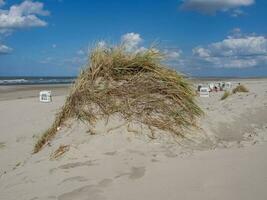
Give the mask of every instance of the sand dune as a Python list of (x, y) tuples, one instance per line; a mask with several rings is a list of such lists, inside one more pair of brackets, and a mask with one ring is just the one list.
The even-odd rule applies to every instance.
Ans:
[[(11, 200), (57, 199), (61, 200), (76, 199), (91, 199), (95, 200), (122, 199), (171, 199), (233, 199), (249, 199), (265, 200), (267, 196), (266, 186), (267, 182), (266, 162), (267, 144), (267, 80), (263, 79), (256, 80), (235, 80), (235, 83), (240, 82), (248, 87), (249, 93), (240, 93), (232, 95), (225, 100), (221, 101), (222, 92), (212, 93), (210, 98), (197, 98), (206, 115), (199, 121), (199, 129), (189, 131), (186, 138), (175, 141), (169, 134), (156, 132), (155, 139), (151, 139), (149, 131), (137, 124), (128, 124), (115, 116), (107, 123), (99, 122), (95, 128), (81, 122), (68, 123), (59, 132), (52, 142), (37, 154), (31, 154), (35, 142), (42, 132), (47, 129), (54, 119), (55, 115), (64, 102), (65, 96), (60, 93), (48, 104), (40, 103), (37, 98), (29, 98), (30, 90), (24, 99), (25, 92), (20, 94), (21, 99), (15, 99), (16, 95), (0, 94), (0, 135), (0, 199)], [(62, 145), (68, 146), (68, 151), (57, 158), (53, 157), (54, 152)], [(31, 94), (34, 95), (38, 89), (34, 89)], [(92, 127), (96, 134), (92, 136)]]

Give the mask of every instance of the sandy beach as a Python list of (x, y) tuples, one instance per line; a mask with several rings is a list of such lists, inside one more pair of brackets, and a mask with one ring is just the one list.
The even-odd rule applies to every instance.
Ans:
[(221, 200), (267, 200), (267, 13), (267, 1), (253, 0), (232, 0), (126, 1), (8, 0), (0, 0), (0, 200)]
[[(149, 199), (160, 200), (164, 199), (173, 200), (181, 199), (218, 200), (249, 200), (253, 199), (262, 200), (267, 199), (267, 175), (266, 171), (267, 165), (267, 79), (236, 79), (232, 81), (235, 86), (240, 82), (248, 88), (250, 92), (233, 94), (223, 101), (219, 100), (224, 92), (213, 92), (209, 98), (196, 98), (205, 114), (199, 121), (199, 129), (190, 131), (187, 137), (177, 142), (166, 136), (156, 135), (156, 139), (152, 139), (145, 134), (135, 133), (134, 127), (126, 127), (123, 122), (115, 118), (109, 123), (110, 127), (105, 127), (101, 124), (95, 128), (97, 134), (91, 135), (88, 131), (88, 125), (77, 121), (68, 126), (62, 127), (55, 139), (37, 154), (32, 154), (34, 145), (40, 135), (50, 126), (63, 103), (69, 90), (69, 85), (35, 86), (0, 86), (0, 199), (7, 200), (46, 200), (50, 199), (69, 200), (77, 199), (82, 200), (137, 200), (145, 200)], [(43, 89), (52, 90), (54, 100), (50, 103), (40, 103), (38, 97), (38, 92)], [(56, 158), (52, 156), (61, 144), (68, 147), (68, 152)], [(193, 82), (206, 82), (201, 80)]]
[(18, 85), (0, 86), (0, 91), (1, 95), (0, 96), (0, 100), (12, 100), (17, 99), (34, 98), (38, 97), (39, 93), (39, 91), (44, 90), (52, 90), (53, 92), (53, 96), (63, 96), (68, 94), (68, 91), (70, 87), (70, 84), (59, 84), (47, 85), (43, 84), (45, 85)]

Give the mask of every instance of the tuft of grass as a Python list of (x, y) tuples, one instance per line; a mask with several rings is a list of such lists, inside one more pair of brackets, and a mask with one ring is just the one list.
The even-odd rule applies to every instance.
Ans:
[(239, 85), (235, 88), (233, 89), (232, 93), (234, 94), (240, 92), (238, 93), (243, 92), (249, 92), (249, 91), (245, 86), (240, 84), (241, 85)]
[(230, 92), (229, 91), (225, 91), (222, 97), (221, 96), (221, 100), (224, 100), (230, 96)]
[(63, 155), (64, 154), (68, 151), (69, 151), (70, 147), (70, 145), (60, 145), (58, 149), (53, 153), (50, 155), (50, 158), (51, 160), (56, 159)]
[(5, 146), (7, 145), (3, 142), (0, 142), (0, 149), (3, 148), (7, 147)]
[(74, 85), (64, 105), (50, 128), (43, 134), (34, 147), (34, 153), (37, 152), (54, 137), (57, 132), (57, 128), (61, 126), (68, 118), (75, 118), (93, 124), (99, 119), (108, 117), (114, 114), (119, 114), (126, 120), (140, 122), (150, 127), (154, 127), (163, 130), (169, 131), (177, 135), (183, 136), (183, 131), (191, 126), (195, 126), (196, 118), (202, 114), (202, 111), (195, 102), (195, 94), (191, 84), (180, 74), (162, 64), (163, 56), (159, 51), (152, 48), (139, 52), (130, 52), (122, 45), (117, 46), (105, 47), (100, 48), (98, 47), (91, 51), (87, 68), (81, 72)]

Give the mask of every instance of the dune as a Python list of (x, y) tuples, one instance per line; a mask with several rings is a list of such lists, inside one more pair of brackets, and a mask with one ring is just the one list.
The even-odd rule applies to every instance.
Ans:
[[(197, 126), (191, 126), (183, 132), (183, 138), (163, 129), (152, 128), (153, 134), (148, 126), (137, 121), (130, 122), (121, 115), (110, 115), (108, 121), (104, 118), (99, 118), (93, 125), (76, 117), (71, 117), (65, 120), (63, 124), (57, 126), (56, 133), (51, 140), (47, 140), (42, 149), (37, 153), (33, 153), (33, 147), (40, 139), (45, 131), (49, 129), (56, 119), (69, 96), (66, 91), (63, 96), (61, 91), (54, 90), (54, 97), (52, 103), (40, 103), (36, 94), (37, 88), (26, 89), (18, 95), (3, 92), (4, 98), (0, 99), (0, 199), (11, 200), (19, 199), (23, 200), (56, 199), (62, 200), (75, 199), (111, 200), (138, 199), (174, 199), (215, 199), (244, 200), (249, 199), (265, 200), (267, 196), (266, 185), (267, 176), (266, 172), (267, 164), (266, 156), (267, 150), (267, 79), (238, 79), (232, 81), (234, 89), (240, 83), (248, 88), (248, 92), (232, 94), (222, 101), (223, 92), (214, 92), (207, 98), (195, 97), (195, 102), (205, 114), (199, 117), (194, 118)], [(70, 90), (66, 87), (64, 91)]]
[[(201, 115), (202, 111), (195, 102), (195, 93), (188, 81), (181, 75), (163, 65), (162, 59), (163, 55), (159, 50), (151, 48), (140, 52), (130, 52), (122, 45), (116, 46), (96, 47), (91, 53), (87, 68), (83, 70), (77, 79), (64, 105), (52, 125), (42, 136), (35, 145), (34, 152), (37, 153), (48, 143), (53, 139), (63, 124), (69, 119), (77, 119), (86, 122), (92, 127), (99, 122), (105, 120), (107, 125), (110, 119), (115, 117), (117, 121), (124, 121), (124, 124), (128, 123), (128, 128), (133, 123), (150, 130), (150, 136), (154, 138), (154, 133), (163, 130), (172, 133), (176, 136), (184, 137), (184, 131), (191, 127), (195, 126), (197, 117)], [(91, 135), (96, 133), (90, 128)]]

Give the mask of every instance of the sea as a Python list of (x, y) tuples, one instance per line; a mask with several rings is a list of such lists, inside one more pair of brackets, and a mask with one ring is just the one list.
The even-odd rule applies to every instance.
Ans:
[(73, 83), (76, 78), (77, 77), (0, 77), (0, 85), (31, 85), (50, 84), (68, 84)]
[[(0, 76), (0, 86), (3, 85), (31, 85), (50, 84), (70, 84), (74, 82), (77, 77), (51, 77), (44, 76), (44, 77), (38, 76), (40, 77), (19, 76), (21, 77), (16, 76), (12, 77), (10, 76), (8, 77)], [(267, 77), (185, 77), (191, 79), (191, 81), (216, 81), (214, 80), (219, 81), (241, 79), (252, 79), (267, 78)]]

